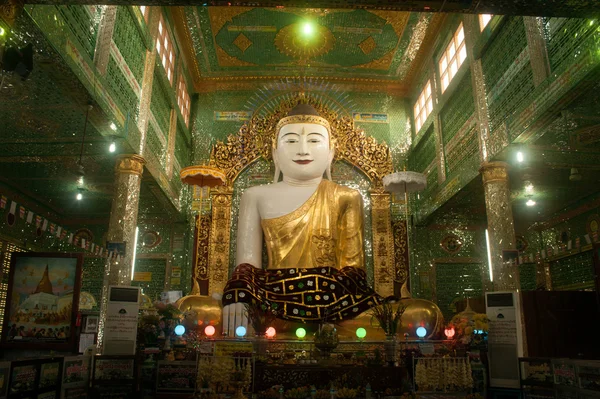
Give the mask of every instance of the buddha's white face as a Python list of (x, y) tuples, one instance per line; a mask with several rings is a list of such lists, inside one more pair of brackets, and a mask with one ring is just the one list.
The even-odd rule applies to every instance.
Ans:
[(318, 124), (302, 123), (283, 125), (278, 135), (277, 147), (274, 151), (273, 156), (285, 178), (287, 177), (299, 180), (307, 180), (322, 177), (333, 157), (333, 149), (330, 149), (329, 140), (329, 131), (323, 126)]

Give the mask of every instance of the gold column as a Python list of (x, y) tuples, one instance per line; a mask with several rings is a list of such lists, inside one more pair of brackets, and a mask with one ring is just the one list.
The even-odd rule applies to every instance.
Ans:
[(160, 14), (160, 8), (156, 7), (150, 7), (150, 12), (147, 25), (149, 29), (152, 40), (152, 45), (150, 50), (146, 52), (143, 79), (141, 84), (141, 88), (139, 110), (137, 124), (140, 134), (139, 153), (144, 156), (145, 145), (145, 141), (150, 113), (150, 107), (153, 88), (154, 75), (156, 56), (155, 38), (158, 30), (158, 25)]
[(98, 341), (98, 347), (102, 349), (103, 339), (103, 329), (106, 317), (108, 297), (108, 286), (113, 285), (131, 285), (131, 273), (134, 249), (141, 181), (145, 162), (139, 155), (130, 154), (128, 155), (120, 155), (117, 159), (115, 167), (115, 179), (113, 199), (107, 238), (111, 242), (125, 242), (125, 254), (119, 259), (114, 257), (106, 262), (101, 301)]
[(377, 293), (385, 297), (389, 296), (394, 294), (394, 278), (395, 274), (394, 265), (394, 244), (390, 213), (391, 198), (389, 193), (371, 192), (371, 206), (373, 250), (374, 276), (374, 288)]
[(532, 67), (534, 84), (536, 87), (542, 83), (550, 74), (550, 65), (544, 35), (543, 22), (541, 17), (523, 17), (525, 28), (531, 67)]
[(229, 256), (230, 242), (231, 220), (231, 210), (233, 189), (228, 187), (217, 189), (211, 189), (212, 205), (212, 221), (210, 230), (209, 247), (209, 268), (208, 272), (209, 280), (209, 295), (216, 293), (222, 293), (225, 285), (229, 277)]
[(94, 56), (94, 63), (99, 73), (103, 76), (106, 72), (110, 57), (110, 49), (116, 20), (117, 10), (117, 6), (104, 6), (101, 16)]
[(491, 256), (494, 289), (512, 291), (520, 288), (518, 268), (508, 263), (503, 263), (502, 250), (512, 250), (516, 249), (516, 244), (508, 178), (508, 164), (501, 162), (485, 162), (480, 169), (483, 179)]

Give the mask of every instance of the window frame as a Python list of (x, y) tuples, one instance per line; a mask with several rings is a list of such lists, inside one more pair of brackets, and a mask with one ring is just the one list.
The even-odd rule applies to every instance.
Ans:
[(481, 33), (487, 26), (488, 26), (492, 19), (494, 15), (492, 14), (478, 14), (478, 19)]
[(464, 63), (468, 56), (466, 47), (464, 26), (462, 22), (461, 22), (453, 34), (450, 41), (444, 50), (438, 61), (438, 68), (441, 92), (443, 94)]
[(170, 84), (172, 87), (175, 80), (175, 66), (176, 56), (174, 44), (169, 32), (169, 28), (165, 21), (163, 13), (161, 11), (159, 19), (159, 23), (155, 45), (159, 61), (164, 69)]
[(177, 86), (177, 103), (180, 111), (185, 123), (186, 127), (189, 127), (189, 122), (191, 107), (191, 100), (185, 80), (183, 73), (180, 70), (179, 74), (179, 78)]
[(150, 6), (141, 5), (137, 7), (139, 8), (139, 10), (141, 13), (146, 24), (148, 23), (148, 19), (150, 11)]
[(429, 116), (433, 111), (433, 95), (432, 82), (431, 78), (428, 79), (418, 97), (413, 107), (413, 119), (415, 127), (415, 135), (418, 134)]

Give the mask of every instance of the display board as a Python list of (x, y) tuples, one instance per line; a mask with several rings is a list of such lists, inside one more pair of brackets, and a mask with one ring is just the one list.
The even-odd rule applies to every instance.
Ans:
[(92, 398), (115, 398), (120, 397), (125, 398), (132, 397), (135, 392), (136, 377), (135, 360), (135, 356), (95, 356), (94, 361), (92, 379)]
[(17, 361), (12, 362), (9, 377), (7, 396), (9, 399), (14, 398), (29, 398), (31, 397), (49, 399), (58, 399), (60, 396), (62, 377), (63, 358), (48, 358), (46, 359), (40, 359)]
[(157, 393), (178, 392), (194, 392), (198, 373), (197, 371), (196, 362), (182, 361), (169, 362), (163, 361), (159, 361), (157, 365), (156, 386)]
[(69, 399), (88, 398), (88, 389), (91, 370), (90, 365), (91, 357), (87, 356), (64, 357), (62, 380), (61, 399)]

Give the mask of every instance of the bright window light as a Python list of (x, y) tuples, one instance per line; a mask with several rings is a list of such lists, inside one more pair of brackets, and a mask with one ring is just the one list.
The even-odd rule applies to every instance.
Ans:
[(441, 87), (442, 93), (446, 90), (449, 84), (458, 71), (460, 67), (465, 60), (467, 55), (465, 42), (464, 39), (464, 31), (463, 24), (461, 23), (451, 40), (439, 61), (439, 71), (441, 79)]
[(489, 275), (490, 281), (494, 282), (493, 281), (493, 274), (492, 263), (491, 250), (489, 236), (488, 229), (486, 229), (485, 232), (486, 239), (486, 243), (488, 262)]
[(431, 82), (432, 81), (428, 80), (423, 90), (419, 96), (414, 106), (414, 111), (415, 131), (417, 134), (422, 127), (433, 108), (432, 99), (432, 95)]
[(139, 227), (136, 226), (135, 234), (133, 251), (133, 255), (131, 267), (131, 280), (133, 281), (135, 270), (135, 264), (137, 252), (137, 248), (139, 231)]
[(493, 16), (492, 14), (479, 14), (479, 18), (480, 30), (483, 31), (487, 25), (488, 25), (491, 20)]
[(174, 69), (175, 59), (175, 55), (171, 49), (173, 48), (171, 41), (171, 38), (165, 24), (163, 15), (161, 13), (159, 23), (159, 31), (156, 43), (157, 54), (164, 68), (167, 75), (168, 79), (171, 84), (173, 83)]

